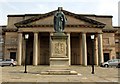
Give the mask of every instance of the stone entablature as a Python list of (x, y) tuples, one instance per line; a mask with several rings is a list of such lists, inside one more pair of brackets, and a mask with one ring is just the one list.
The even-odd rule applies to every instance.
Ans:
[(115, 33), (119, 30), (117, 29), (103, 29), (102, 31), (105, 33)]
[(5, 32), (17, 32), (19, 30), (16, 28), (8, 28), (10, 29), (6, 28), (1, 29)]

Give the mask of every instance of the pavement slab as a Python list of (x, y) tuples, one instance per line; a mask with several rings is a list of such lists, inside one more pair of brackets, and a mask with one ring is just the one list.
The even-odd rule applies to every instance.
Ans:
[(68, 68), (71, 70), (77, 71), (78, 75), (45, 75), (39, 74), (43, 71), (49, 70), (49, 66), (27, 66), (27, 72), (29, 73), (24, 73), (24, 66), (17, 66), (13, 67), (5, 66), (6, 67), (1, 67), (1, 71), (0, 75), (2, 80), (2, 84), (22, 84), (20, 83), (25, 84), (41, 84), (39, 83), (44, 84), (88, 84), (86, 83), (91, 84), (117, 84), (119, 83), (119, 79), (120, 77), (118, 73), (119, 69), (119, 68), (112, 67), (110, 68), (106, 68), (95, 66), (95, 74), (91, 74), (91, 66), (84, 67), (82, 66), (72, 66)]

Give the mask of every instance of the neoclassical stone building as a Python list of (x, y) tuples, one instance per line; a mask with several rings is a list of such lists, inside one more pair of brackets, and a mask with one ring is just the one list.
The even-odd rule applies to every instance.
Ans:
[[(120, 27), (113, 27), (112, 24), (112, 16), (100, 15), (81, 14), (77, 14), (64, 10), (62, 10), (64, 13), (67, 19), (67, 21), (64, 32), (66, 33), (68, 37), (67, 41), (67, 45), (69, 49), (67, 51), (67, 55), (69, 58), (69, 65), (84, 65), (86, 66), (91, 64), (92, 62), (92, 41), (90, 37), (93, 33), (95, 35), (94, 44), (94, 61), (96, 65), (98, 65), (102, 62), (106, 61), (110, 59), (117, 58), (120, 54), (118, 46), (119, 42), (119, 37), (118, 28)], [(51, 50), (50, 45), (50, 40), (51, 40), (50, 36), (54, 33), (53, 20), (54, 15), (57, 10), (56, 10), (43, 14), (34, 14), (14, 15), (8, 15), (8, 24), (5, 26), (1, 26), (2, 30), (2, 35), (4, 40), (2, 52), (3, 52), (3, 59), (11, 58), (17, 60), (18, 64), (19, 65), (23, 65), (25, 60), (25, 56), (27, 53), (27, 63), (31, 65), (49, 65), (49, 59), (51, 55), (50, 50)], [(26, 43), (24, 36), (25, 34), (29, 34), (29, 37)]]

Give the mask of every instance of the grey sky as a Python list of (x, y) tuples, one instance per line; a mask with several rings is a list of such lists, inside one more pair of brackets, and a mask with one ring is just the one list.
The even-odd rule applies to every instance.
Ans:
[(59, 7), (63, 7), (63, 9), (64, 9), (71, 12), (79, 14), (88, 14), (105, 15), (112, 15), (113, 17), (113, 25), (116, 26), (118, 25), (118, 4), (119, 0), (58, 0), (60, 1), (56, 0), (42, 0), (44, 1), (40, 0), (0, 0), (0, 25), (6, 25), (7, 23), (7, 15), (16, 14), (36, 14), (45, 13), (55, 10)]

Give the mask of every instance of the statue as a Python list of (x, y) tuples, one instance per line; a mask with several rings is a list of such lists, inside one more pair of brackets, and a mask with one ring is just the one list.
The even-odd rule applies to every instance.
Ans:
[(54, 28), (55, 32), (63, 32), (65, 26), (66, 20), (66, 18), (63, 12), (61, 11), (62, 9), (63, 8), (59, 7), (57, 12), (55, 13), (54, 18)]

